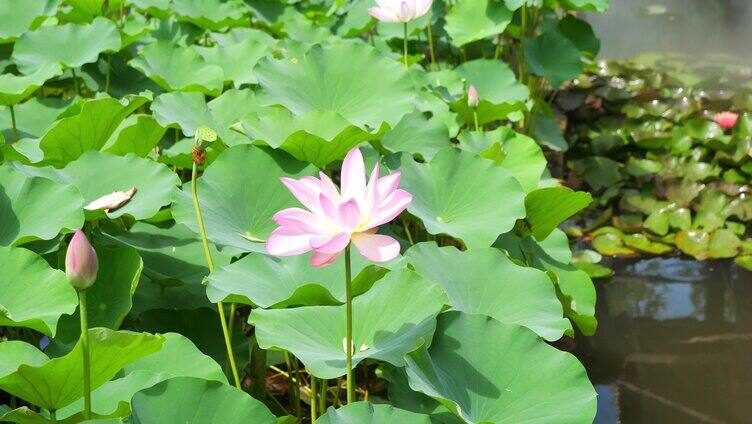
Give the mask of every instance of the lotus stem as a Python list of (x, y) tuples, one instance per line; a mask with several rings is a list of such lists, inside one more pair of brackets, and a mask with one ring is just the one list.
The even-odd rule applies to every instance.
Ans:
[(478, 119), (477, 110), (473, 109), (473, 111), (474, 123), (476, 132), (480, 132), (480, 128)]
[(113, 55), (109, 54), (107, 55), (106, 74), (104, 92), (107, 93), (109, 92), (109, 89), (111, 77), (111, 60), (112, 56)]
[(76, 73), (74, 68), (71, 68), (72, 75), (74, 87), (76, 91), (76, 93), (79, 97), (81, 95), (80, 88), (79, 84), (78, 83)]
[(351, 271), (350, 246), (345, 247), (345, 278), (346, 300), (346, 344), (345, 348), (346, 354), (346, 371), (347, 403), (352, 403), (355, 399), (354, 381), (352, 369), (353, 342), (352, 339), (352, 299), (351, 276)]
[[(193, 203), (196, 214), (199, 231), (208, 268), (210, 272), (214, 272), (215, 268), (209, 245), (199, 201), (198, 197), (196, 180), (197, 176), (197, 164), (194, 159), (192, 167), (191, 184), (191, 190)], [(224, 308), (223, 302), (219, 301), (217, 304), (225, 345), (232, 374), (236, 388), (241, 389), (241, 385), (237, 369), (226, 318)]]
[(314, 375), (310, 374), (310, 388), (311, 392), (310, 399), (310, 411), (311, 423), (315, 424), (317, 416), (317, 401), (318, 403), (317, 396), (317, 380)]
[(429, 16), (429, 21), (426, 28), (427, 28), (427, 36), (428, 40), (430, 57), (431, 61), (431, 65), (433, 70), (436, 70), (435, 53), (432, 32), (432, 27), (430, 18)]
[(298, 389), (299, 388), (297, 376), (294, 370), (293, 362), (294, 358), (291, 356), (289, 351), (285, 351), (284, 355), (287, 368), (287, 375), (289, 386), (289, 392), (291, 407), (295, 412), (296, 418), (300, 419), (300, 399)]
[(328, 381), (325, 379), (321, 379), (320, 386), (319, 410), (322, 413), (324, 413), (326, 409), (327, 403), (328, 385)]
[(84, 418), (87, 420), (91, 418), (91, 386), (90, 363), (90, 350), (88, 334), (88, 323), (86, 295), (86, 290), (78, 290), (79, 300), (80, 324), (81, 328), (80, 341), (82, 348), (83, 365), (84, 407)]
[(12, 130), (14, 142), (18, 142), (19, 138), (18, 136), (16, 118), (15, 114), (14, 107), (15, 106), (11, 105), (9, 107), (11, 118), (12, 126)]
[(50, 415), (50, 421), (52, 424), (56, 424), (57, 422), (56, 410), (51, 410), (49, 411)]
[(406, 21), (403, 25), (404, 32), (403, 45), (403, 53), (404, 65), (406, 69), (409, 68), (408, 61), (408, 36), (407, 23)]

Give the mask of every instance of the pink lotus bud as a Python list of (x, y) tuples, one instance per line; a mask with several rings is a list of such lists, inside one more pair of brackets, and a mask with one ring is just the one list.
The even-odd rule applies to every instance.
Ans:
[(718, 113), (714, 115), (713, 120), (720, 126), (725, 129), (729, 129), (734, 127), (736, 125), (739, 115), (733, 112), (727, 111), (723, 111), (725, 112)]
[(406, 22), (410, 20), (412, 13), (410, 6), (408, 5), (406, 1), (402, 1), (400, 5), (400, 18), (402, 22)]
[(65, 259), (66, 269), (66, 275), (71, 285), (77, 290), (84, 290), (92, 285), (96, 280), (98, 269), (98, 260), (96, 252), (83, 232), (79, 229), (75, 233), (69, 244)]
[(480, 100), (478, 91), (474, 85), (470, 85), (468, 91), (467, 96), (468, 94), (468, 106), (472, 108), (477, 108)]

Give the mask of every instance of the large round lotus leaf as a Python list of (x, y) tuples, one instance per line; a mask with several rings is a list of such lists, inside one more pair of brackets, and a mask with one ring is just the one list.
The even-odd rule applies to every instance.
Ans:
[(7, 166), (0, 166), (0, 246), (16, 245), (35, 240), (49, 240), (57, 236), (59, 232), (80, 228), (84, 221), (83, 206), (83, 199), (76, 188), (58, 183), (42, 177), (28, 176)]
[(30, 174), (44, 176), (66, 185), (70, 185), (78, 189), (86, 204), (116, 191), (126, 191), (133, 187), (137, 188), (135, 194), (121, 207), (104, 213), (109, 219), (127, 215), (140, 219), (152, 218), (164, 205), (170, 204), (173, 192), (180, 183), (179, 178), (164, 165), (132, 154), (117, 156), (97, 151), (88, 151), (60, 171), (50, 167), (39, 168), (17, 165), (18, 169)]
[[(353, 300), (353, 367), (366, 358), (382, 360), (397, 366), (404, 365), (404, 355), (431, 340), (435, 324), (435, 318), (445, 303), (446, 299), (441, 289), (425, 280), (412, 271), (402, 269), (388, 274), (366, 293)], [(298, 357), (315, 376), (330, 379), (346, 374), (344, 341), (346, 336), (345, 310), (343, 306), (308, 306), (291, 309), (254, 310), (249, 319), (256, 327), (256, 336), (259, 344), (263, 349), (276, 348), (288, 350)], [(405, 298), (417, 300), (409, 307), (404, 307)]]
[(248, 136), (256, 142), (262, 142), (274, 148), (278, 148), (287, 152), (297, 159), (309, 162), (319, 167), (323, 167), (336, 160), (343, 158), (350, 149), (363, 142), (378, 139), (385, 130), (384, 124), (377, 132), (372, 133), (350, 124), (340, 115), (335, 112), (315, 110), (302, 116), (295, 116), (288, 110), (280, 106), (263, 108), (255, 113), (250, 114), (242, 119), (242, 126)]
[(176, 377), (164, 381), (152, 387), (136, 393), (131, 400), (133, 424), (149, 424), (158, 422), (168, 424), (257, 424), (275, 424), (277, 420), (264, 404), (241, 390), (223, 383), (191, 377)]
[[(251, 253), (242, 259), (217, 270), (208, 277), (206, 293), (209, 300), (215, 303), (219, 301), (237, 302), (267, 308), (281, 308), (293, 305), (337, 305), (345, 302), (344, 270), (344, 259), (342, 255), (330, 265), (322, 268), (313, 268), (310, 264), (310, 254), (287, 257), (273, 257), (258, 253)], [(374, 282), (382, 273), (372, 267), (368, 267), (369, 263), (359, 255), (354, 255), (352, 273), (353, 295), (358, 295), (368, 290)]]
[[(300, 205), (278, 179), (281, 177), (299, 178), (304, 175), (312, 175), (315, 169), (310, 165), (294, 160), (284, 153), (250, 145), (239, 145), (226, 150), (208, 167), (197, 183), (197, 189), (208, 238), (216, 244), (235, 247), (244, 251), (256, 251), (261, 253), (264, 249), (263, 242), (277, 225), (270, 219), (279, 210)], [(172, 209), (175, 220), (198, 232), (196, 216), (190, 192), (190, 184), (184, 184), (183, 190), (176, 193)]]
[(586, 21), (578, 18), (568, 13), (558, 24), (558, 30), (578, 47), (581, 52), (591, 57), (595, 57), (598, 53), (600, 49), (600, 41), (596, 36), (590, 24)]
[(325, 414), (318, 418), (316, 422), (322, 424), (385, 424), (390, 423), (413, 424), (430, 424), (431, 420), (427, 415), (419, 414), (399, 409), (387, 404), (373, 404), (369, 402), (356, 402), (344, 406), (338, 409), (330, 406)]
[(513, 13), (501, 2), (493, 0), (466, 0), (457, 2), (453, 5), (447, 14), (445, 28), (455, 46), (460, 47), (464, 45), (484, 38), (501, 34), (512, 19)]
[[(129, 403), (134, 394), (139, 391), (153, 386), (167, 379), (175, 377), (194, 377), (224, 383), (228, 382), (219, 364), (204, 354), (185, 336), (175, 333), (165, 333), (164, 338), (164, 344), (160, 350), (125, 366), (123, 370), (124, 376), (120, 378), (107, 382), (92, 392), (92, 413), (102, 416), (124, 416), (130, 413)], [(83, 409), (83, 398), (58, 411), (58, 418), (65, 418)]]
[(38, 25), (45, 16), (54, 14), (60, 0), (25, 0), (21, 2), (11, 1), (4, 1), (0, 2), (0, 20), (3, 24), (0, 27), (0, 43), (6, 43), (14, 40), (29, 30)]
[(71, 7), (70, 11), (66, 15), (66, 19), (70, 21), (81, 22), (88, 22), (98, 16), (106, 16), (116, 12), (122, 7), (126, 0), (64, 0), (65, 4)]
[(580, 53), (577, 47), (567, 38), (558, 31), (559, 30), (549, 30), (534, 38), (526, 38), (524, 42), (524, 53), (526, 62), (535, 74), (547, 78), (553, 87), (558, 87), (564, 82), (580, 75), (582, 68)]
[(103, 148), (101, 150), (115, 155), (122, 156), (131, 153), (141, 157), (145, 157), (152, 152), (162, 138), (166, 131), (151, 115), (140, 114), (136, 115), (132, 115), (122, 121)]
[[(96, 283), (87, 289), (88, 322), (90, 327), (105, 327), (117, 330), (120, 326), (132, 307), (132, 297), (138, 285), (143, 267), (143, 263), (136, 250), (130, 247), (116, 247), (112, 248), (95, 245), (99, 266)], [(80, 310), (73, 315), (62, 317), (54, 343), (63, 349), (65, 345), (73, 346), (78, 339), (81, 331), (80, 322)]]
[[(0, 388), (32, 404), (51, 410), (57, 410), (80, 398), (83, 390), (83, 371), (81, 366), (83, 353), (83, 349), (80, 342), (75, 345), (72, 351), (64, 356), (52, 359), (44, 363), (22, 364), (10, 373), (0, 376)], [(95, 389), (115, 376), (124, 366), (159, 350), (163, 342), (163, 337), (149, 334), (124, 331), (115, 331), (104, 328), (94, 328), (89, 330), (89, 336), (91, 360), (91, 388)], [(0, 358), (0, 363), (5, 362), (9, 358)]]
[(546, 167), (546, 160), (540, 147), (534, 140), (507, 127), (500, 127), (492, 131), (482, 132), (473, 131), (462, 132), (458, 138), (460, 148), (471, 152), (485, 158), (493, 160), (498, 163), (504, 168), (508, 169), (522, 186), (526, 193), (532, 191), (537, 187), (542, 174)]
[(399, 368), (391, 366), (387, 364), (381, 364), (377, 370), (379, 377), (388, 381), (388, 395), (390, 404), (395, 407), (430, 416), (432, 424), (463, 424), (464, 421), (455, 415), (445, 406), (438, 401), (422, 393), (417, 392), (410, 388), (405, 368)]
[(525, 207), (527, 212), (526, 219), (535, 238), (539, 240), (545, 239), (557, 226), (576, 213), (589, 205), (592, 201), (592, 197), (589, 193), (581, 191), (574, 191), (566, 187), (553, 187), (534, 190), (527, 195), (525, 199)]
[(7, 73), (0, 75), (0, 105), (14, 105), (23, 101), (41, 86), (49, 79), (60, 74), (62, 71), (59, 64), (55, 63), (49, 63), (41, 67), (30, 75), (26, 75), (18, 76)]
[(380, 128), (384, 122), (393, 127), (406, 114), (412, 111), (415, 94), (409, 75), (400, 64), (381, 55), (378, 51), (362, 42), (343, 42), (325, 46), (316, 45), (300, 57), (287, 57), (278, 60), (270, 58), (262, 59), (256, 68), (255, 72), (262, 90), (259, 96), (261, 102), (270, 105), (281, 105), (288, 109), (296, 116), (317, 112), (321, 114), (332, 113), (342, 117), (342, 129), (349, 124), (371, 130)]
[(473, 110), (467, 105), (467, 96), (464, 90), (471, 85), (475, 86), (479, 94), (480, 101), (477, 111), (479, 124), (506, 118), (512, 112), (521, 111), (526, 108), (525, 103), (528, 99), (529, 91), (526, 86), (518, 82), (513, 71), (504, 62), (490, 59), (478, 59), (464, 63), (454, 70), (455, 75), (466, 82), (461, 98), (451, 103), (452, 109), (460, 115), (467, 123), (472, 124), (474, 120)]
[(177, 16), (178, 21), (191, 23), (202, 28), (215, 31), (224, 29), (230, 26), (234, 26), (244, 22), (247, 22), (244, 17), (244, 5), (241, 1), (235, 0), (226, 1), (214, 0), (173, 0), (168, 8)]
[(389, 157), (388, 162), (390, 168), (402, 170), (400, 186), (412, 194), (414, 198), (407, 210), (422, 220), (430, 234), (445, 233), (462, 240), (468, 248), (489, 247), (499, 235), (512, 229), (517, 219), (525, 217), (524, 193), (520, 185), (509, 172), (491, 161), (466, 152), (450, 148), (440, 152), (428, 163), (416, 163), (409, 154)]
[(12, 58), (22, 73), (29, 74), (50, 63), (58, 63), (73, 68), (78, 68), (85, 64), (95, 62), (100, 53), (107, 51), (116, 51), (120, 49), (121, 43), (120, 36), (116, 26), (112, 21), (104, 18), (97, 18), (90, 24), (85, 25), (67, 24), (59, 26), (47, 26), (41, 27), (34, 31), (23, 34), (15, 43)]
[(10, 247), (0, 247), (0, 267), (3, 271), (3, 277), (0, 281), (0, 325), (7, 326), (15, 326), (31, 328), (49, 336), (54, 336), (56, 332), (58, 321), (63, 314), (73, 314), (78, 304), (76, 292), (68, 282), (64, 272), (52, 268), (38, 255), (25, 249)]
[[(180, 224), (166, 225), (154, 225), (142, 222), (136, 222), (127, 232), (120, 234), (102, 234), (105, 238), (113, 242), (134, 247), (142, 258), (144, 263), (143, 275), (150, 280), (164, 287), (177, 286), (184, 284), (201, 287), (203, 293), (203, 286), (200, 286), (204, 278), (209, 272), (207, 266), (202, 243), (196, 234), (185, 226)], [(221, 267), (230, 263), (231, 254), (220, 252), (211, 244), (210, 249), (215, 265)]]
[(223, 70), (224, 80), (232, 82), (233, 86), (237, 88), (245, 84), (256, 84), (258, 81), (253, 70), (258, 61), (263, 57), (269, 53), (269, 45), (257, 40), (249, 39), (227, 46), (219, 46), (198, 48), (199, 53), (207, 63), (219, 66)]
[(382, 147), (389, 152), (407, 152), (411, 154), (418, 154), (427, 160), (432, 159), (435, 154), (440, 151), (451, 145), (450, 141), (449, 132), (445, 124), (435, 119), (428, 120), (420, 111), (415, 111), (404, 116), (395, 127), (385, 133), (380, 141)]
[(410, 387), (441, 400), (468, 423), (537, 423), (546, 422), (569, 423), (588, 423), (594, 420), (596, 409), (596, 394), (583, 367), (573, 355), (558, 350), (538, 338), (536, 334), (524, 327), (502, 323), (486, 316), (465, 314), (460, 312), (449, 312), (439, 315), (437, 327), (430, 348), (423, 347), (407, 355), (406, 360)]
[(506, 256), (497, 249), (491, 248), (472, 249), (462, 252), (453, 247), (438, 247), (434, 242), (418, 244), (410, 248), (406, 255), (409, 261), (414, 264), (416, 271), (425, 278), (440, 285), (445, 291), (453, 308), (466, 313), (490, 315), (502, 322), (521, 325), (529, 328), (547, 340), (558, 340), (571, 325), (563, 316), (562, 306), (556, 295), (555, 289), (548, 276), (543, 272), (534, 268), (524, 267), (515, 264)]
[(158, 41), (144, 47), (139, 56), (129, 61), (128, 64), (143, 73), (165, 90), (170, 91), (196, 91), (213, 96), (218, 96), (222, 90), (224, 77), (223, 71), (219, 66), (207, 63), (193, 47), (180, 47), (166, 41)]
[(5, 376), (15, 371), (20, 365), (24, 364), (32, 366), (40, 366), (49, 361), (49, 359), (46, 355), (31, 344), (18, 340), (8, 340), (0, 343), (0, 356), (3, 360), (0, 363), (0, 376)]
[(610, 0), (564, 0), (563, 2), (570, 8), (574, 10), (594, 11), (604, 13), (608, 10), (609, 6)]
[(148, 98), (140, 96), (133, 96), (119, 100), (107, 97), (88, 100), (83, 103), (76, 114), (67, 114), (50, 126), (39, 141), (39, 147), (43, 153), (44, 158), (43, 163), (58, 167), (62, 167), (66, 164), (78, 158), (85, 152), (89, 150), (100, 150), (121, 122), (136, 109), (148, 101)]
[[(59, 118), (73, 102), (73, 99), (64, 100), (52, 97), (41, 98), (33, 97), (22, 103), (14, 106), (16, 118), (16, 125), (19, 136), (22, 139), (26, 137), (35, 138), (41, 137), (46, 129)], [(0, 129), (4, 135), (6, 140), (12, 140), (12, 123), (10, 113), (8, 107), (2, 107), (0, 110)]]

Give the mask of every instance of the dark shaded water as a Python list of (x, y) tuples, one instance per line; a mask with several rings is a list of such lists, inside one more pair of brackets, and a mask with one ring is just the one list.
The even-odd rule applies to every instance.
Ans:
[(600, 326), (595, 337), (578, 339), (579, 353), (599, 394), (597, 424), (627, 423), (752, 423), (752, 273), (736, 267), (730, 262), (702, 262), (675, 258), (665, 259), (657, 258), (638, 261), (612, 261), (609, 265), (616, 270), (616, 276), (608, 282), (596, 282), (598, 294), (597, 314)]

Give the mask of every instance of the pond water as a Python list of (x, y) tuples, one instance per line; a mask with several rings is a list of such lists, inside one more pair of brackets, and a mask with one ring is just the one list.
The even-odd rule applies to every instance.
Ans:
[(655, 258), (636, 261), (616, 260), (606, 263), (617, 272), (610, 281), (597, 282), (598, 300), (596, 314), (600, 323), (596, 336), (578, 338), (577, 353), (586, 365), (590, 377), (599, 395), (597, 424), (632, 423), (752, 423), (752, 274), (726, 261), (702, 262), (677, 258)]

